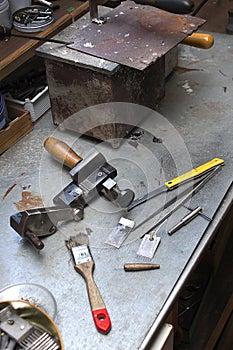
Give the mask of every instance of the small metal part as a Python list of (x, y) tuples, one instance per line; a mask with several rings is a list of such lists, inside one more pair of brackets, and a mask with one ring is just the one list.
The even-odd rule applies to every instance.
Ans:
[(200, 207), (195, 208), (192, 212), (188, 214), (183, 218), (182, 218), (180, 222), (179, 222), (170, 229), (168, 230), (168, 234), (171, 236), (173, 234), (182, 227), (184, 226), (194, 219), (202, 210), (203, 209), (199, 206)]
[[(208, 221), (211, 222), (212, 220), (210, 217), (203, 212), (201, 212), (203, 211), (199, 212), (199, 215)], [(190, 211), (192, 211), (196, 208), (191, 208), (193, 207), (183, 205), (183, 207), (189, 210)]]
[(111, 179), (107, 179), (103, 184), (103, 188), (101, 192), (105, 195), (105, 197), (114, 202), (115, 201), (118, 206), (122, 208), (127, 208), (129, 204), (133, 201), (135, 195), (133, 191), (129, 189), (121, 190), (119, 188), (115, 181)]
[(6, 333), (17, 342), (20, 343), (29, 333), (33, 331), (33, 326), (27, 321), (21, 317), (17, 315), (17, 314), (13, 308), (9, 305), (2, 310), (0, 312), (0, 329)]

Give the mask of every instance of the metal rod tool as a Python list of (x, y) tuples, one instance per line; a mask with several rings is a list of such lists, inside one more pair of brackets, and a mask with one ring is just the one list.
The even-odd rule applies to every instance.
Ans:
[(202, 210), (203, 209), (199, 206), (193, 210), (183, 218), (175, 225), (170, 229), (168, 230), (168, 234), (171, 235), (194, 219)]
[(57, 43), (59, 44), (68, 45), (73, 43), (73, 41), (66, 41), (55, 39), (42, 38), (37, 36), (28, 35), (22, 34), (18, 34), (12, 33), (11, 29), (6, 27), (2, 25), (0, 25), (0, 41), (8, 41), (10, 37), (14, 37), (23, 38), (45, 42)]

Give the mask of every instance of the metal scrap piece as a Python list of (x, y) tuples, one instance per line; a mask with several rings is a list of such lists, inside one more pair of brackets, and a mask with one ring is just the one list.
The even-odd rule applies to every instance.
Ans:
[(106, 15), (106, 24), (99, 26), (93, 23), (82, 29), (74, 36), (74, 43), (68, 46), (71, 48), (95, 56), (140, 70), (143, 70), (164, 55), (200, 26), (205, 23), (205, 20), (187, 15), (180, 15), (174, 14), (146, 5), (132, 4), (132, 1), (126, 1)]

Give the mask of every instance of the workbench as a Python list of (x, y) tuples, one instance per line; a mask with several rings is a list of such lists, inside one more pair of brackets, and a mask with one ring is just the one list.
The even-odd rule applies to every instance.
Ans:
[[(206, 51), (184, 46), (179, 47), (179, 66), (166, 82), (165, 96), (156, 112), (151, 110), (147, 118), (138, 126), (142, 132), (136, 148), (128, 136), (117, 150), (107, 144), (90, 138), (81, 136), (71, 131), (62, 131), (54, 126), (50, 112), (36, 124), (34, 130), (1, 156), (0, 163), (2, 176), (1, 181), (1, 199), (2, 237), (0, 246), (1, 288), (14, 283), (32, 282), (41, 284), (49, 289), (56, 299), (58, 311), (55, 321), (62, 335), (65, 349), (73, 350), (82, 349), (112, 349), (117, 350), (148, 349), (173, 308), (181, 290), (203, 255), (215, 239), (232, 207), (232, 176), (233, 170), (232, 111), (233, 107), (232, 64), (232, 39), (226, 35), (214, 34), (215, 44), (211, 49)], [(122, 186), (132, 188), (136, 193), (136, 197), (176, 176), (216, 157), (223, 158), (226, 164), (188, 203), (192, 207), (200, 205), (205, 213), (212, 219), (211, 224), (200, 216), (171, 236), (167, 236), (167, 230), (187, 213), (186, 208), (181, 208), (167, 221), (158, 234), (161, 238), (161, 243), (152, 261), (161, 265), (159, 270), (141, 272), (127, 273), (122, 268), (124, 263), (145, 261), (136, 254), (143, 234), (163, 213), (159, 214), (137, 230), (133, 231), (119, 250), (103, 244), (122, 214), (110, 203), (98, 198), (85, 209), (84, 219), (80, 222), (65, 222), (60, 225), (57, 233), (43, 240), (46, 246), (38, 255), (30, 244), (22, 240), (9, 225), (9, 216), (18, 211), (16, 207), (23, 204), (22, 195), (26, 190), (31, 201), (36, 198), (33, 205), (52, 205), (52, 199), (70, 180), (67, 170), (58, 165), (43, 148), (44, 139), (52, 135), (68, 143), (84, 157), (94, 147), (101, 151), (113, 166), (117, 167), (118, 173), (117, 179)], [(108, 335), (99, 334), (96, 330), (92, 319), (84, 281), (75, 271), (69, 254), (65, 245), (65, 239), (79, 232), (89, 233), (91, 251), (96, 264), (94, 276), (103, 297), (112, 322), (112, 329)], [(143, 206), (129, 215), (132, 219), (140, 220), (148, 215), (168, 197), (163, 196), (149, 201)]]
[[(35, 55), (35, 49), (41, 45), (40, 41), (14, 37), (13, 37), (12, 36), (8, 42), (0, 42), (0, 81), (6, 77)], [(43, 38), (49, 38), (59, 32), (85, 13), (88, 11), (88, 2), (84, 2), (75, 0), (70, 0), (66, 1), (60, 0), (55, 3), (61, 7), (58, 10), (54, 11), (55, 22), (42, 32), (36, 33), (36, 36)], [(23, 34), (14, 29), (12, 29), (12, 34)], [(35, 33), (30, 34), (35, 36)], [(30, 36), (27, 32), (26, 34)]]

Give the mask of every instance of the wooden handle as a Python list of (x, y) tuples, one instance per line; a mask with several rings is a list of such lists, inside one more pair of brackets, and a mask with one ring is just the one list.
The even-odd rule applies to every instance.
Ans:
[(53, 137), (49, 137), (45, 140), (44, 145), (45, 149), (52, 155), (54, 159), (67, 166), (71, 169), (75, 167), (83, 158), (78, 155), (65, 143)]
[(208, 49), (212, 47), (214, 43), (214, 38), (211, 34), (199, 33), (194, 33), (184, 39), (181, 43), (187, 45), (203, 49)]
[(95, 325), (98, 331), (104, 334), (106, 334), (110, 331), (111, 327), (111, 322), (108, 313), (101, 295), (97, 286), (93, 278), (94, 261), (85, 262), (80, 264), (76, 264), (75, 267), (76, 271), (80, 273), (84, 278), (86, 283), (89, 300), (90, 304)]
[(160, 267), (160, 265), (159, 264), (143, 263), (127, 263), (125, 264), (124, 265), (124, 270), (127, 271), (142, 271), (146, 270), (159, 269)]

